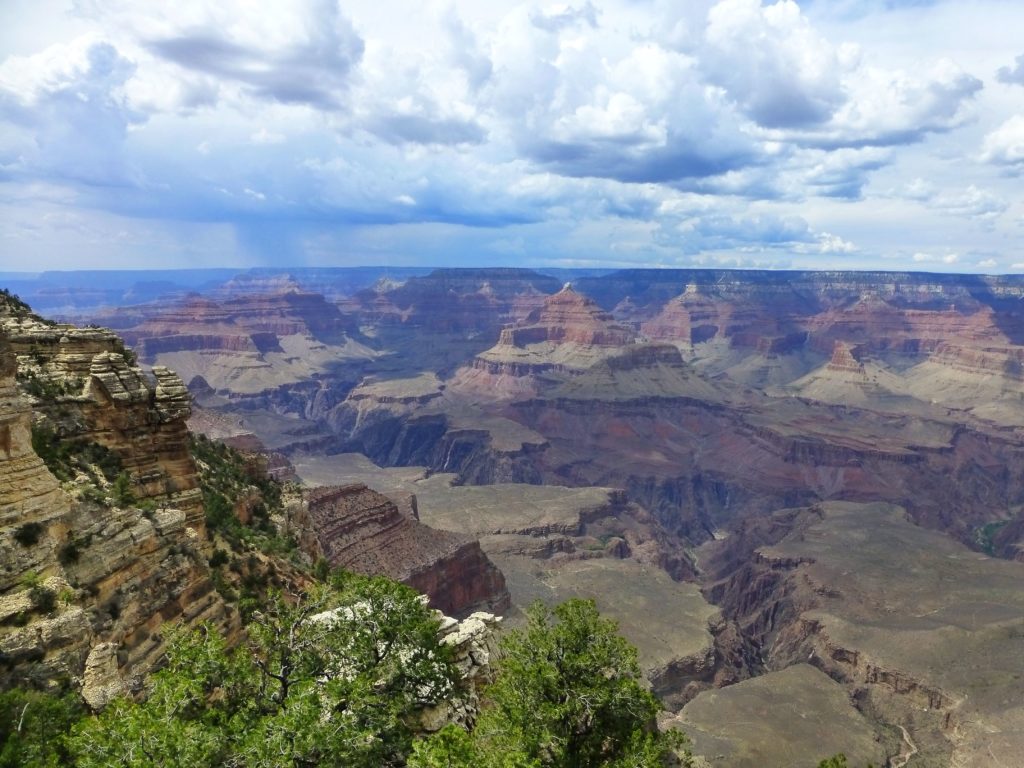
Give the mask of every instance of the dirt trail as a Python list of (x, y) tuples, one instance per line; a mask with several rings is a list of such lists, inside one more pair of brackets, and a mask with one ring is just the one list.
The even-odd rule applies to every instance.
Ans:
[(918, 753), (918, 749), (912, 740), (906, 728), (900, 725), (899, 728), (907, 748), (894, 758), (891, 763), (891, 768), (903, 768), (908, 764), (912, 757)]

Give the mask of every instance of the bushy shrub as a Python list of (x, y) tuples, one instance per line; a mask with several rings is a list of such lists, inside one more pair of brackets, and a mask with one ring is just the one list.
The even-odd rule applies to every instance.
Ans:
[(39, 522), (32, 522), (21, 525), (17, 528), (13, 535), (14, 539), (23, 547), (29, 547), (35, 545), (39, 540), (45, 528)]
[[(438, 621), (411, 589), (385, 579), (350, 576), (336, 578), (331, 586), (318, 586), (294, 605), (279, 598), (261, 606), (248, 626), (249, 642), (232, 650), (214, 629), (176, 630), (169, 645), (167, 666), (152, 676), (148, 698), (140, 704), (126, 698), (113, 703), (100, 716), (80, 723), (72, 739), (72, 749), (80, 766), (259, 765), (263, 766), (338, 765), (366, 768), (404, 764), (413, 742), (408, 717), (421, 705), (442, 700), (453, 693), (456, 675), (447, 650), (437, 639)], [(317, 618), (327, 610), (334, 610), (330, 618)]]
[(65, 738), (72, 726), (84, 716), (84, 708), (79, 697), (73, 693), (54, 694), (28, 690), (12, 689), (0, 693), (0, 768), (54, 768), (72, 765), (72, 758), (65, 745)]

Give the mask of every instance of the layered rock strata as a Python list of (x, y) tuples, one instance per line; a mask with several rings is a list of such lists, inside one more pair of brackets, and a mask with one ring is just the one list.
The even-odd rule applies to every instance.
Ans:
[(44, 415), (60, 439), (98, 443), (117, 455), (132, 484), (133, 494), (139, 499), (183, 510), (188, 525), (202, 534), (205, 524), (198, 482), (188, 450), (186, 421), (190, 412), (190, 397), (181, 379), (166, 367), (154, 367), (151, 381), (131, 360), (120, 339), (109, 330), (49, 324), (29, 318), (0, 317), (0, 324), (16, 356), (19, 374), (39, 415)]
[(432, 606), (448, 614), (465, 616), (478, 608), (501, 612), (508, 607), (509, 596), (501, 573), (481, 550), (478, 540), (470, 536), (432, 529), (401, 513), (393, 500), (359, 483), (346, 486), (315, 488), (306, 493), (309, 515), (319, 549), (313, 555), (324, 557), (332, 566), (373, 575), (384, 575), (407, 584), (430, 597)]
[(238, 633), (239, 621), (213, 589), (206, 561), (195, 473), (190, 460), (180, 455), (176, 440), (187, 413), (187, 401), (181, 401), (179, 382), (166, 372), (158, 374), (160, 396), (106, 349), (110, 336), (86, 330), (84, 341), (76, 346), (74, 330), (66, 327), (16, 338), (25, 355), (39, 355), (47, 368), (42, 350), (56, 350), (58, 357), (88, 377), (83, 394), (60, 401), (67, 414), (61, 422), (80, 424), (84, 434), (122, 452), (126, 466), (141, 474), (134, 483), (140, 494), (161, 502), (151, 513), (76, 500), (66, 492), (33, 451), (31, 441), (32, 406), (15, 385), (16, 359), (7, 341), (0, 341), (0, 685), (39, 684), (61, 680), (80, 688), (91, 706), (101, 707), (113, 696), (136, 688), (165, 652), (160, 627), (167, 621), (210, 622), (232, 637)]

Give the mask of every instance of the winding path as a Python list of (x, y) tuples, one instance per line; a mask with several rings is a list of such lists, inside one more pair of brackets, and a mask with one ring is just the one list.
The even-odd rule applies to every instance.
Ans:
[(891, 761), (891, 768), (904, 768), (909, 762), (912, 757), (917, 754), (919, 750), (911, 739), (909, 734), (905, 727), (898, 725), (907, 748), (902, 751)]

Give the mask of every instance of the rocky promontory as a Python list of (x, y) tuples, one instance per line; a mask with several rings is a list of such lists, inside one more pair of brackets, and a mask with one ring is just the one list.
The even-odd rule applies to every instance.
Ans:
[[(414, 514), (403, 514), (393, 500), (361, 484), (314, 488), (305, 493), (309, 517), (317, 542), (317, 555), (322, 556), (333, 566), (373, 575), (384, 575), (407, 584), (430, 597), (432, 606), (450, 615), (464, 616), (476, 610), (503, 611), (509, 607), (509, 597), (502, 574), (481, 550), (478, 540), (472, 536), (434, 529), (420, 523)], [(415, 513), (415, 500), (406, 507)]]
[[(188, 406), (180, 381), (167, 371), (158, 372), (155, 384), (126, 362), (124, 350), (110, 332), (45, 324), (27, 316), (0, 317), (0, 682), (5, 685), (61, 681), (81, 689), (88, 704), (101, 708), (112, 696), (133, 690), (164, 653), (161, 625), (175, 619), (191, 624), (210, 622), (232, 637), (238, 633), (239, 620), (212, 587), (206, 559), (203, 511), (195, 471), (184, 440)], [(126, 482), (105, 498), (95, 483), (112, 490), (115, 483), (97, 478), (115, 462)], [(74, 468), (58, 480), (36, 452), (43, 449), (59, 469)]]

